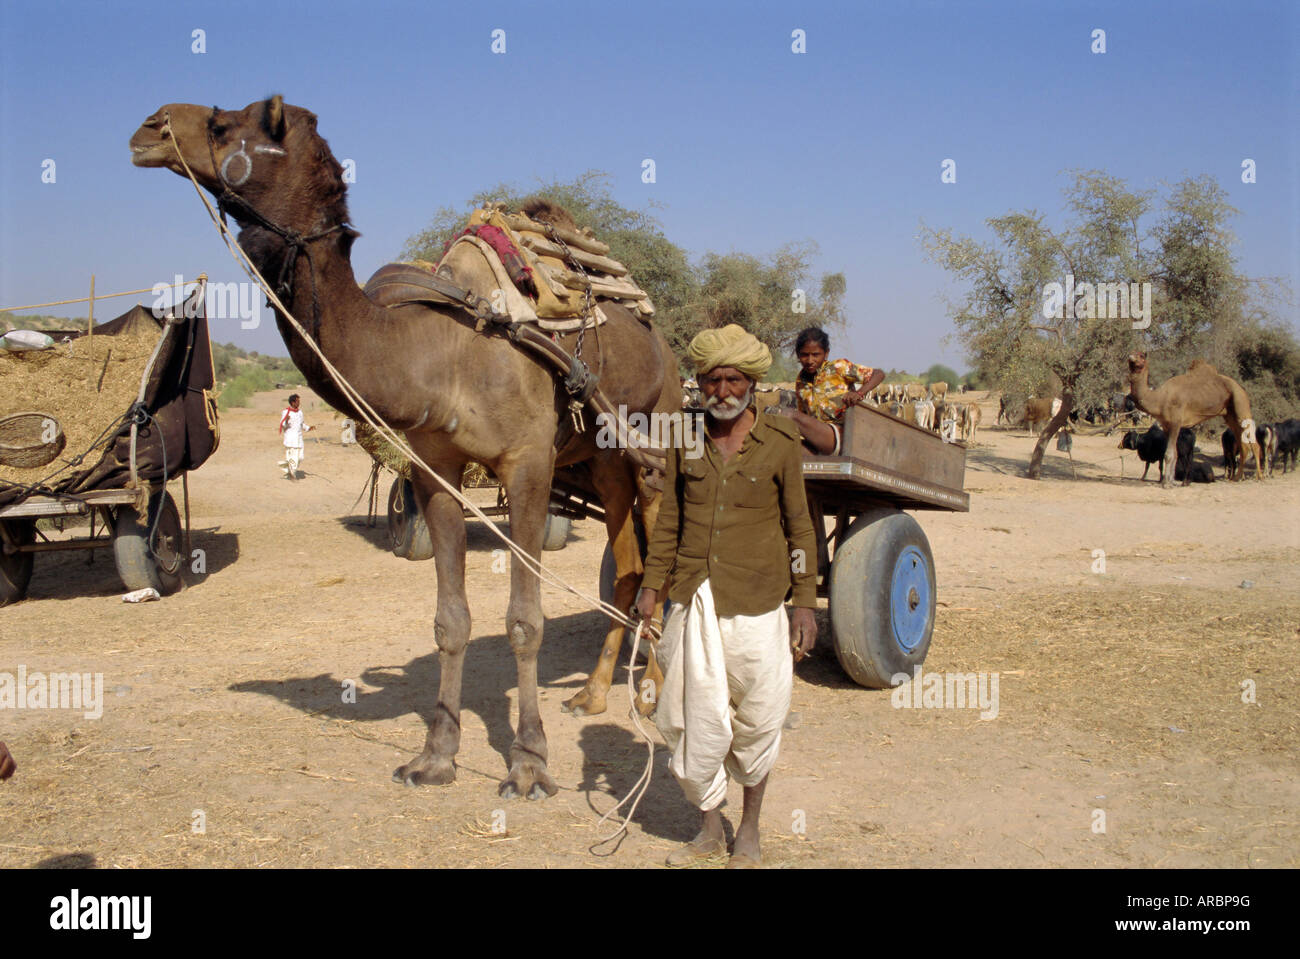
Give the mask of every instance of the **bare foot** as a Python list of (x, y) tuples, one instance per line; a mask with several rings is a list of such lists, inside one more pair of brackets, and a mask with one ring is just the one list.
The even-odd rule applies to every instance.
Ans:
[[(756, 830), (752, 831), (745, 829), (742, 822), (742, 827), (737, 832), (734, 843), (732, 861), (732, 868), (753, 868), (759, 866), (762, 861), (759, 839)], [(748, 860), (752, 865), (736, 863), (740, 859)]]
[(719, 859), (726, 854), (725, 842), (721, 839), (712, 836), (708, 836), (702, 831), (694, 840), (681, 846), (670, 853), (666, 860), (666, 865), (670, 867), (680, 867), (692, 865), (710, 859)]

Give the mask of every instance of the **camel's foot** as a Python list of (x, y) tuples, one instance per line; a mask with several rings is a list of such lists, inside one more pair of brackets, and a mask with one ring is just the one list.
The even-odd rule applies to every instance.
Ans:
[(555, 795), (559, 789), (549, 774), (544, 763), (534, 759), (515, 761), (506, 779), (499, 785), (499, 796), (508, 800), (525, 796), (530, 800), (540, 800)]
[(399, 767), (393, 772), (393, 781), (410, 786), (429, 785), (448, 785), (455, 781), (455, 765), (453, 759), (422, 753), (409, 763)]
[(564, 712), (570, 712), (577, 717), (595, 715), (605, 712), (607, 708), (605, 691), (594, 691), (589, 687), (585, 687), (561, 705)]
[(656, 710), (658, 702), (659, 687), (655, 687), (648, 695), (644, 692), (636, 697), (636, 707), (638, 712), (642, 718), (650, 718)]

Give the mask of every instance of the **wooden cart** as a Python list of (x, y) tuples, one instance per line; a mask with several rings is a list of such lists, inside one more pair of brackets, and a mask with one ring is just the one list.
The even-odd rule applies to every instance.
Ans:
[[(921, 526), (907, 511), (933, 510), (968, 511), (970, 497), (963, 489), (966, 448), (866, 405), (846, 412), (840, 456), (806, 455), (803, 467), (808, 502), (817, 539), (818, 594), (829, 601), (834, 649), (847, 675), (861, 685), (874, 688), (893, 686), (897, 674), (910, 675), (928, 654), (936, 607), (937, 587), (933, 555)], [(552, 484), (551, 518), (589, 518), (604, 522), (604, 512), (581, 468), (558, 470)], [(389, 528), (406, 558), (428, 558), (428, 531), (414, 506), (408, 483), (405, 493), (395, 484), (390, 497)], [(613, 600), (614, 558), (607, 544), (600, 572), (601, 598)]]
[[(805, 455), (803, 467), (808, 504), (817, 538), (818, 596), (828, 599), (834, 648), (846, 675), (870, 689), (894, 686), (897, 674), (909, 676), (928, 654), (935, 616), (937, 587), (933, 555), (922, 527), (907, 511), (932, 510), (969, 511), (969, 495), (963, 490), (966, 448), (962, 443), (945, 443), (937, 433), (920, 428), (866, 405), (847, 410), (840, 456)], [(614, 560), (607, 546), (601, 569), (601, 597), (607, 601), (613, 597)], [(578, 508), (590, 510), (593, 504), (570, 489), (567, 498)]]
[[(182, 567), (188, 554), (188, 522), (183, 530), (177, 505), (167, 491), (144, 484), (138, 489), (107, 489), (72, 495), (29, 497), (20, 502), (0, 508), (0, 607), (20, 600), (25, 596), (36, 553), (112, 547), (116, 569), (127, 591), (150, 587), (167, 596), (181, 586)], [(87, 536), (65, 539), (50, 539), (35, 526), (39, 518), (89, 516), (89, 528)], [(185, 510), (188, 519), (188, 485), (186, 481)]]
[[(205, 309), (206, 275), (202, 275), (182, 304), (162, 317), (140, 305), (93, 329), (94, 337), (110, 338), (135, 323), (157, 324), (158, 340), (141, 376), (137, 399), (112, 432), (85, 453), (86, 463), (76, 470), (57, 469), (45, 479), (34, 478), (31, 486), (0, 483), (0, 607), (25, 598), (36, 554), (67, 550), (90, 550), (112, 547), (117, 572), (128, 591), (150, 587), (165, 595), (179, 589), (189, 550), (188, 472), (201, 466), (216, 449), (219, 441), (212, 360)], [(40, 519), (89, 517), (88, 535), (54, 540), (36, 525)], [(166, 486), (168, 479), (183, 479), (185, 524)], [(77, 339), (87, 331), (69, 331), (66, 338)]]

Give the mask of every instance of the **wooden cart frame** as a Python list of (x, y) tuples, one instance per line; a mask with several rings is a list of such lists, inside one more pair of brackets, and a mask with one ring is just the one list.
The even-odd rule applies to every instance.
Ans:
[[(870, 406), (858, 406), (846, 412), (839, 456), (805, 455), (803, 470), (807, 499), (817, 542), (816, 566), (819, 596), (828, 600), (834, 648), (845, 671), (856, 683), (875, 688), (894, 686), (924, 661), (929, 649), (938, 597), (934, 558), (922, 527), (907, 511), (969, 511), (969, 495), (964, 490), (965, 444), (944, 442), (937, 433), (914, 426)], [(577, 517), (604, 522), (604, 509), (579, 470), (558, 470), (553, 480), (550, 523)], [(395, 492), (390, 494), (390, 533), (405, 547), (407, 558), (422, 559), (432, 554), (423, 520), (414, 509), (414, 496), (407, 495), (396, 520), (392, 509)], [(614, 559), (607, 545), (600, 573), (601, 598), (609, 602), (613, 598)], [(564, 539), (547, 534), (548, 549), (562, 547)], [(501, 503), (491, 513), (504, 516), (507, 508)]]

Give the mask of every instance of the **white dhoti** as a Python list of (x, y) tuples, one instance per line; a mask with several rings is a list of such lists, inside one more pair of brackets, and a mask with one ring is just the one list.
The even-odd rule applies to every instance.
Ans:
[(666, 674), (654, 719), (671, 752), (670, 767), (691, 803), (708, 812), (724, 801), (729, 777), (746, 786), (756, 785), (768, 775), (778, 756), (782, 727), (789, 711), (793, 673), (788, 620), (783, 606), (760, 616), (717, 617), (709, 582), (705, 580), (687, 605), (671, 604), (658, 652)]
[(285, 448), (286, 461), (290, 470), (295, 472), (299, 469), (303, 456), (303, 445), (287, 446)]

